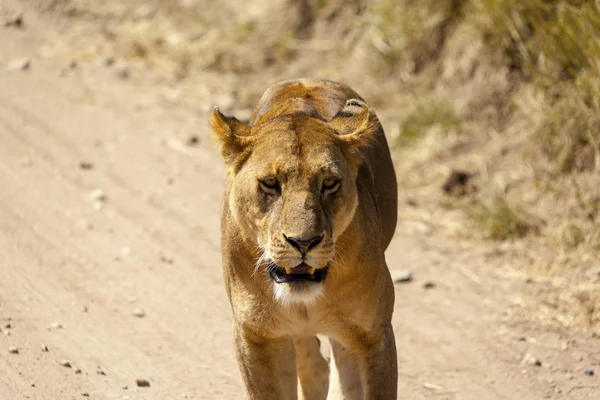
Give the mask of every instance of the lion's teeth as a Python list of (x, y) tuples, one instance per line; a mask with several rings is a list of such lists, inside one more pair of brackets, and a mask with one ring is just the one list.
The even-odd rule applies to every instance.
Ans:
[(309, 267), (308, 269), (308, 273), (311, 274), (313, 274), (314, 273), (316, 269), (313, 267)]
[(285, 268), (286, 274), (292, 274), (293, 270), (292, 272), (292, 268), (287, 267)]

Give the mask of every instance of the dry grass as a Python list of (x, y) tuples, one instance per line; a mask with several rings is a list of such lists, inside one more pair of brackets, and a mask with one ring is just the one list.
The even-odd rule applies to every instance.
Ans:
[(413, 110), (405, 116), (401, 123), (400, 134), (395, 143), (400, 146), (407, 146), (424, 137), (430, 129), (437, 129), (445, 133), (457, 131), (460, 127), (460, 121), (453, 107), (453, 102), (435, 96), (431, 96), (423, 100), (418, 101)]
[(530, 233), (535, 232), (539, 232), (539, 228), (536, 224), (534, 218), (522, 209), (511, 205), (504, 195), (496, 194), (487, 205), (481, 202), (476, 202), (465, 208), (466, 215), (484, 235), (487, 239), (502, 240), (517, 238), (521, 238)]

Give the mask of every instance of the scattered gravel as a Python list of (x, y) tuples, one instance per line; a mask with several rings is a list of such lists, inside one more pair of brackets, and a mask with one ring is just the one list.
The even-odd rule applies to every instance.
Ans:
[(15, 14), (10, 16), (5, 19), (4, 24), (5, 27), (19, 28), (22, 29), (25, 27), (24, 19), (22, 13), (17, 13)]
[(530, 366), (542, 366), (542, 362), (534, 355), (530, 353), (526, 353), (521, 362), (521, 365), (525, 366), (529, 365)]
[(150, 382), (148, 380), (144, 379), (136, 379), (136, 385), (139, 387), (150, 387)]
[(31, 61), (30, 59), (25, 57), (26, 58), (21, 58), (13, 60), (12, 61), (8, 63), (7, 68), (8, 70), (15, 71), (25, 71), (31, 68)]
[(132, 310), (132, 315), (139, 318), (142, 318), (146, 316), (146, 314), (144, 310), (140, 308), (136, 308)]
[(408, 270), (398, 270), (393, 272), (392, 278), (395, 284), (396, 283), (407, 283), (412, 281), (413, 280), (413, 276), (412, 271)]
[(437, 286), (436, 285), (434, 282), (428, 281), (424, 283), (423, 286), (424, 289), (433, 289)]

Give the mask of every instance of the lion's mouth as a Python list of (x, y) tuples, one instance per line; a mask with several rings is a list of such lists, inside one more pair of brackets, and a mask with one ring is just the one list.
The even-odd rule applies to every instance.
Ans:
[(328, 272), (328, 266), (322, 268), (316, 269), (304, 263), (303, 263), (296, 267), (292, 268), (283, 268), (270, 261), (268, 268), (271, 278), (277, 283), (285, 283), (299, 281), (305, 281), (317, 283), (323, 282)]

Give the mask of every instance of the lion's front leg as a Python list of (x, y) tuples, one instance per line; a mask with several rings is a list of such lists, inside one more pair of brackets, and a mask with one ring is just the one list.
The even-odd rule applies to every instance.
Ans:
[(298, 337), (293, 340), (295, 349), (299, 382), (299, 398), (303, 400), (325, 400), (327, 395), (329, 372), (329, 366), (326, 360), (322, 356), (320, 350), (320, 343), (316, 336), (310, 337)]
[(364, 399), (369, 400), (384, 400), (397, 398), (397, 358), (394, 334), (390, 323), (384, 330), (380, 339), (380, 344), (358, 355), (358, 363), (363, 387)]
[(273, 340), (259, 337), (238, 327), (234, 327), (234, 340), (239, 367), (246, 386), (248, 400), (265, 400), (270, 399), (297, 400), (297, 378), (294, 348), (291, 339), (283, 339)]
[(365, 347), (357, 346), (357, 340), (350, 340), (343, 344), (331, 339), (332, 355), (330, 385), (327, 400), (391, 400), (397, 398), (397, 360), (394, 334), (390, 324), (380, 334), (372, 346)]

